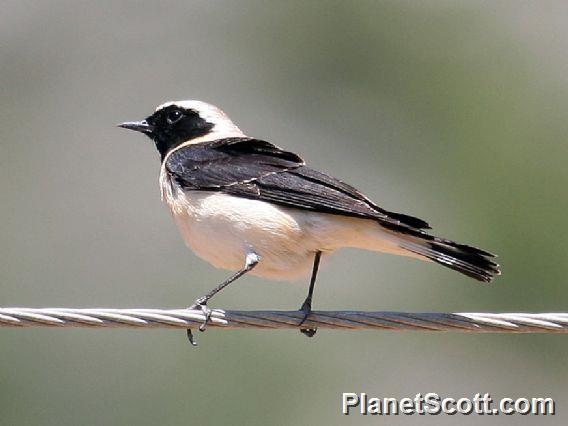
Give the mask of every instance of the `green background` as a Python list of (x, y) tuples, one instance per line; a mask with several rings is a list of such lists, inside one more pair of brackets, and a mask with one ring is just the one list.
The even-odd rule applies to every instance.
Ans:
[[(312, 2), (211, 1), (177, 2), (43, 2), (3, 0), (0, 23), (0, 306), (53, 307), (185, 307), (228, 274), (199, 260), (185, 248), (158, 193), (158, 154), (147, 139), (113, 127), (117, 122), (145, 117), (161, 102), (177, 99), (201, 99), (221, 106), (244, 131), (300, 153), (313, 166), (352, 183), (385, 208), (428, 219), (438, 234), (498, 252), (504, 275), (487, 287), (444, 268), (403, 258), (352, 250), (341, 251), (324, 262), (315, 296), (315, 308), (418, 311), (568, 311), (566, 212), (568, 105), (568, 6), (563, 2), (402, 1)], [(368, 423), (403, 424), (567, 424), (567, 338), (553, 335), (476, 335), (376, 332), (345, 332), (322, 330), (311, 341), (294, 331), (212, 330), (198, 335), (200, 348), (190, 348), (182, 330), (1, 329), (0, 334), (0, 424), (63, 425), (94, 424), (214, 424), (283, 425)], [(559, 411), (557, 417), (382, 417), (340, 416), (341, 392), (366, 392), (375, 396), (413, 397), (418, 392), (460, 397), (489, 392), (494, 397), (555, 397)], [(217, 297), (212, 306), (230, 309), (292, 309), (301, 305), (307, 283), (287, 284), (246, 277)]]

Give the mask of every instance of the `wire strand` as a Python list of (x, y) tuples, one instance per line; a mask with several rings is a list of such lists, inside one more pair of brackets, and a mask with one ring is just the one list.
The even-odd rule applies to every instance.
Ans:
[[(357, 330), (366, 329), (401, 331), (405, 330), (422, 331), (447, 331), (473, 333), (568, 333), (568, 313), (425, 313), (338, 311), (314, 311), (302, 325), (302, 328)], [(205, 319), (201, 310), (176, 309), (108, 309), (104, 308), (84, 309), (56, 308), (19, 308), (0, 308), (0, 327), (68, 327), (149, 328), (198, 328)], [(273, 329), (298, 329), (304, 313), (297, 311), (226, 311), (215, 309), (212, 313), (208, 327), (235, 329), (240, 328)]]

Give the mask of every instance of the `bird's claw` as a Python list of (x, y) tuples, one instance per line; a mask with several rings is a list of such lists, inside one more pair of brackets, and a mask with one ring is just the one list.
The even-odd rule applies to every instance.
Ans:
[(310, 338), (314, 336), (316, 334), (317, 330), (317, 328), (310, 328), (306, 329), (300, 329), (300, 332), (305, 335), (305, 336)]
[(189, 341), (192, 346), (198, 346), (194, 339), (193, 332), (192, 334), (192, 329), (187, 329), (187, 337)]
[[(207, 325), (211, 319), (212, 311), (206, 304), (206, 302), (198, 299), (187, 309), (192, 310), (201, 310), (205, 318), (203, 322), (199, 327), (199, 331), (204, 332), (206, 329)], [(195, 342), (193, 334), (191, 329), (187, 329), (187, 336), (189, 341), (193, 346), (197, 346), (197, 343)]]
[[(307, 299), (306, 299), (302, 305), (300, 309), (304, 314), (303, 318), (299, 324), (301, 326), (308, 318), (312, 311), (311, 304), (311, 300)], [(299, 330), (301, 333), (308, 337), (312, 337), (316, 334), (317, 330), (317, 328), (304, 328)]]
[(205, 318), (203, 322), (200, 326), (199, 329), (202, 333), (206, 328), (211, 318), (212, 312), (212, 310), (207, 306), (206, 302), (202, 301), (199, 299), (188, 308), (191, 310), (201, 310)]

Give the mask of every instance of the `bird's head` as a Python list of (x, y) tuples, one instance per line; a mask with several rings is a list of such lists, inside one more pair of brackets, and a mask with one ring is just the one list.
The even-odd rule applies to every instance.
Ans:
[(243, 133), (229, 118), (222, 110), (213, 105), (204, 102), (192, 100), (168, 102), (158, 106), (154, 113), (145, 119), (140, 121), (123, 122), (117, 126), (144, 133), (154, 141), (163, 160), (169, 152), (183, 144), (191, 144), (231, 137), (244, 137)]

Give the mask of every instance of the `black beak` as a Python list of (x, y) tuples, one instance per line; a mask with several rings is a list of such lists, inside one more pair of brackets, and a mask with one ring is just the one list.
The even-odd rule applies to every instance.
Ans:
[(119, 127), (136, 131), (141, 132), (147, 134), (151, 134), (153, 131), (153, 126), (152, 126), (145, 120), (141, 120), (143, 121), (138, 121), (126, 122), (116, 125)]

